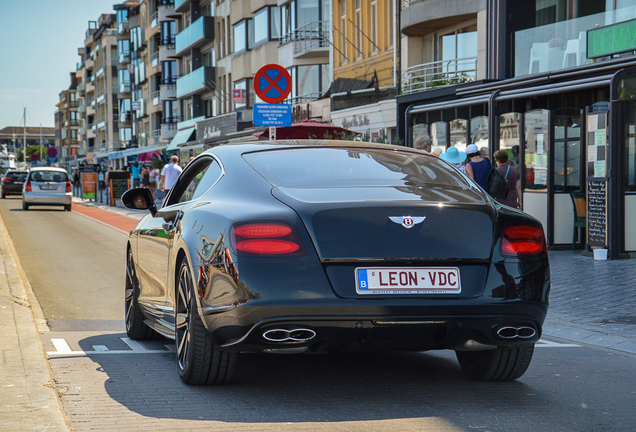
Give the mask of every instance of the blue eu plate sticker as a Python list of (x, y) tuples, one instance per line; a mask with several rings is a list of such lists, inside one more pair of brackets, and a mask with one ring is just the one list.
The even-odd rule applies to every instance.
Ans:
[(367, 270), (365, 269), (358, 269), (358, 289), (367, 289), (368, 287), (367, 274)]

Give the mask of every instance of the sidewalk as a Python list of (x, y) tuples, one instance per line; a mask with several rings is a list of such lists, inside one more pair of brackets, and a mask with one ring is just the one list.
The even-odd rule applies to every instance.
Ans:
[[(56, 392), (37, 327), (46, 328), (42, 314), (18, 262), (4, 223), (0, 217), (0, 330), (3, 336), (0, 340), (0, 423), (2, 430), (70, 431)], [(543, 334), (576, 342), (609, 348), (636, 355), (636, 260), (597, 261), (573, 251), (552, 251), (550, 255), (552, 284), (549, 311)], [(134, 226), (148, 211), (126, 209), (120, 203), (115, 207), (73, 198), (73, 210), (104, 223), (111, 224), (113, 220)]]

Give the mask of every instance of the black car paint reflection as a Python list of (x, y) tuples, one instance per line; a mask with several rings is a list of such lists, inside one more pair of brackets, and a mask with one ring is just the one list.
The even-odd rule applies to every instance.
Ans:
[[(228, 383), (234, 374), (239, 352), (299, 353), (344, 350), (407, 350), (456, 349), (461, 366), (470, 377), (485, 380), (510, 380), (523, 375), (531, 359), (533, 343), (539, 339), (547, 311), (550, 282), (545, 238), (515, 238), (543, 231), (539, 222), (522, 212), (496, 204), (487, 194), (446, 162), (413, 149), (364, 143), (319, 142), (265, 143), (220, 146), (202, 154), (187, 166), (156, 215), (146, 216), (128, 238), (135, 271), (128, 283), (127, 308), (138, 315), (126, 314), (130, 337), (152, 337), (153, 331), (178, 340), (179, 372), (186, 384)], [(356, 293), (355, 268), (392, 267), (458, 267), (463, 286), (460, 294), (374, 294), (362, 296)], [(257, 252), (239, 247), (232, 231), (243, 225), (249, 227), (243, 244), (258, 248), (275, 248), (293, 238), (302, 245), (302, 256)], [(534, 253), (507, 257), (502, 250), (502, 238), (513, 244), (528, 243)], [(394, 216), (425, 216), (426, 220), (410, 229), (391, 221)], [(513, 352), (502, 373), (486, 372), (502, 352)], [(293, 237), (268, 237), (279, 231)]]

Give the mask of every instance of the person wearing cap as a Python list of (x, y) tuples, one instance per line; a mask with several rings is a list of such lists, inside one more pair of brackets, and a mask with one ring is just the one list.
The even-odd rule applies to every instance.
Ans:
[(479, 184), (483, 189), (487, 189), (487, 184), (488, 173), (491, 167), (489, 160), (481, 156), (479, 149), (475, 144), (471, 144), (466, 147), (466, 151), (468, 159), (468, 162), (466, 166), (466, 172), (469, 177)]
[(460, 151), (455, 147), (449, 147), (446, 152), (441, 154), (440, 158), (452, 164), (457, 168), (464, 173), (466, 173), (466, 166), (462, 164), (466, 161), (467, 156), (465, 152)]

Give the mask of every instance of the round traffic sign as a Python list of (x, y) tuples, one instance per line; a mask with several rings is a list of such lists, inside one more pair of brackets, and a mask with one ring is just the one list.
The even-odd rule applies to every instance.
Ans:
[(47, 155), (52, 158), (57, 156), (57, 151), (55, 147), (50, 147), (47, 151)]
[(38, 159), (38, 154), (34, 153), (30, 155), (30, 157), (32, 161), (37, 161)]
[(260, 68), (255, 74), (253, 83), (255, 92), (259, 98), (268, 103), (275, 104), (282, 102), (290, 94), (292, 85), (292, 80), (288, 71), (283, 67), (277, 64), (269, 64)]

